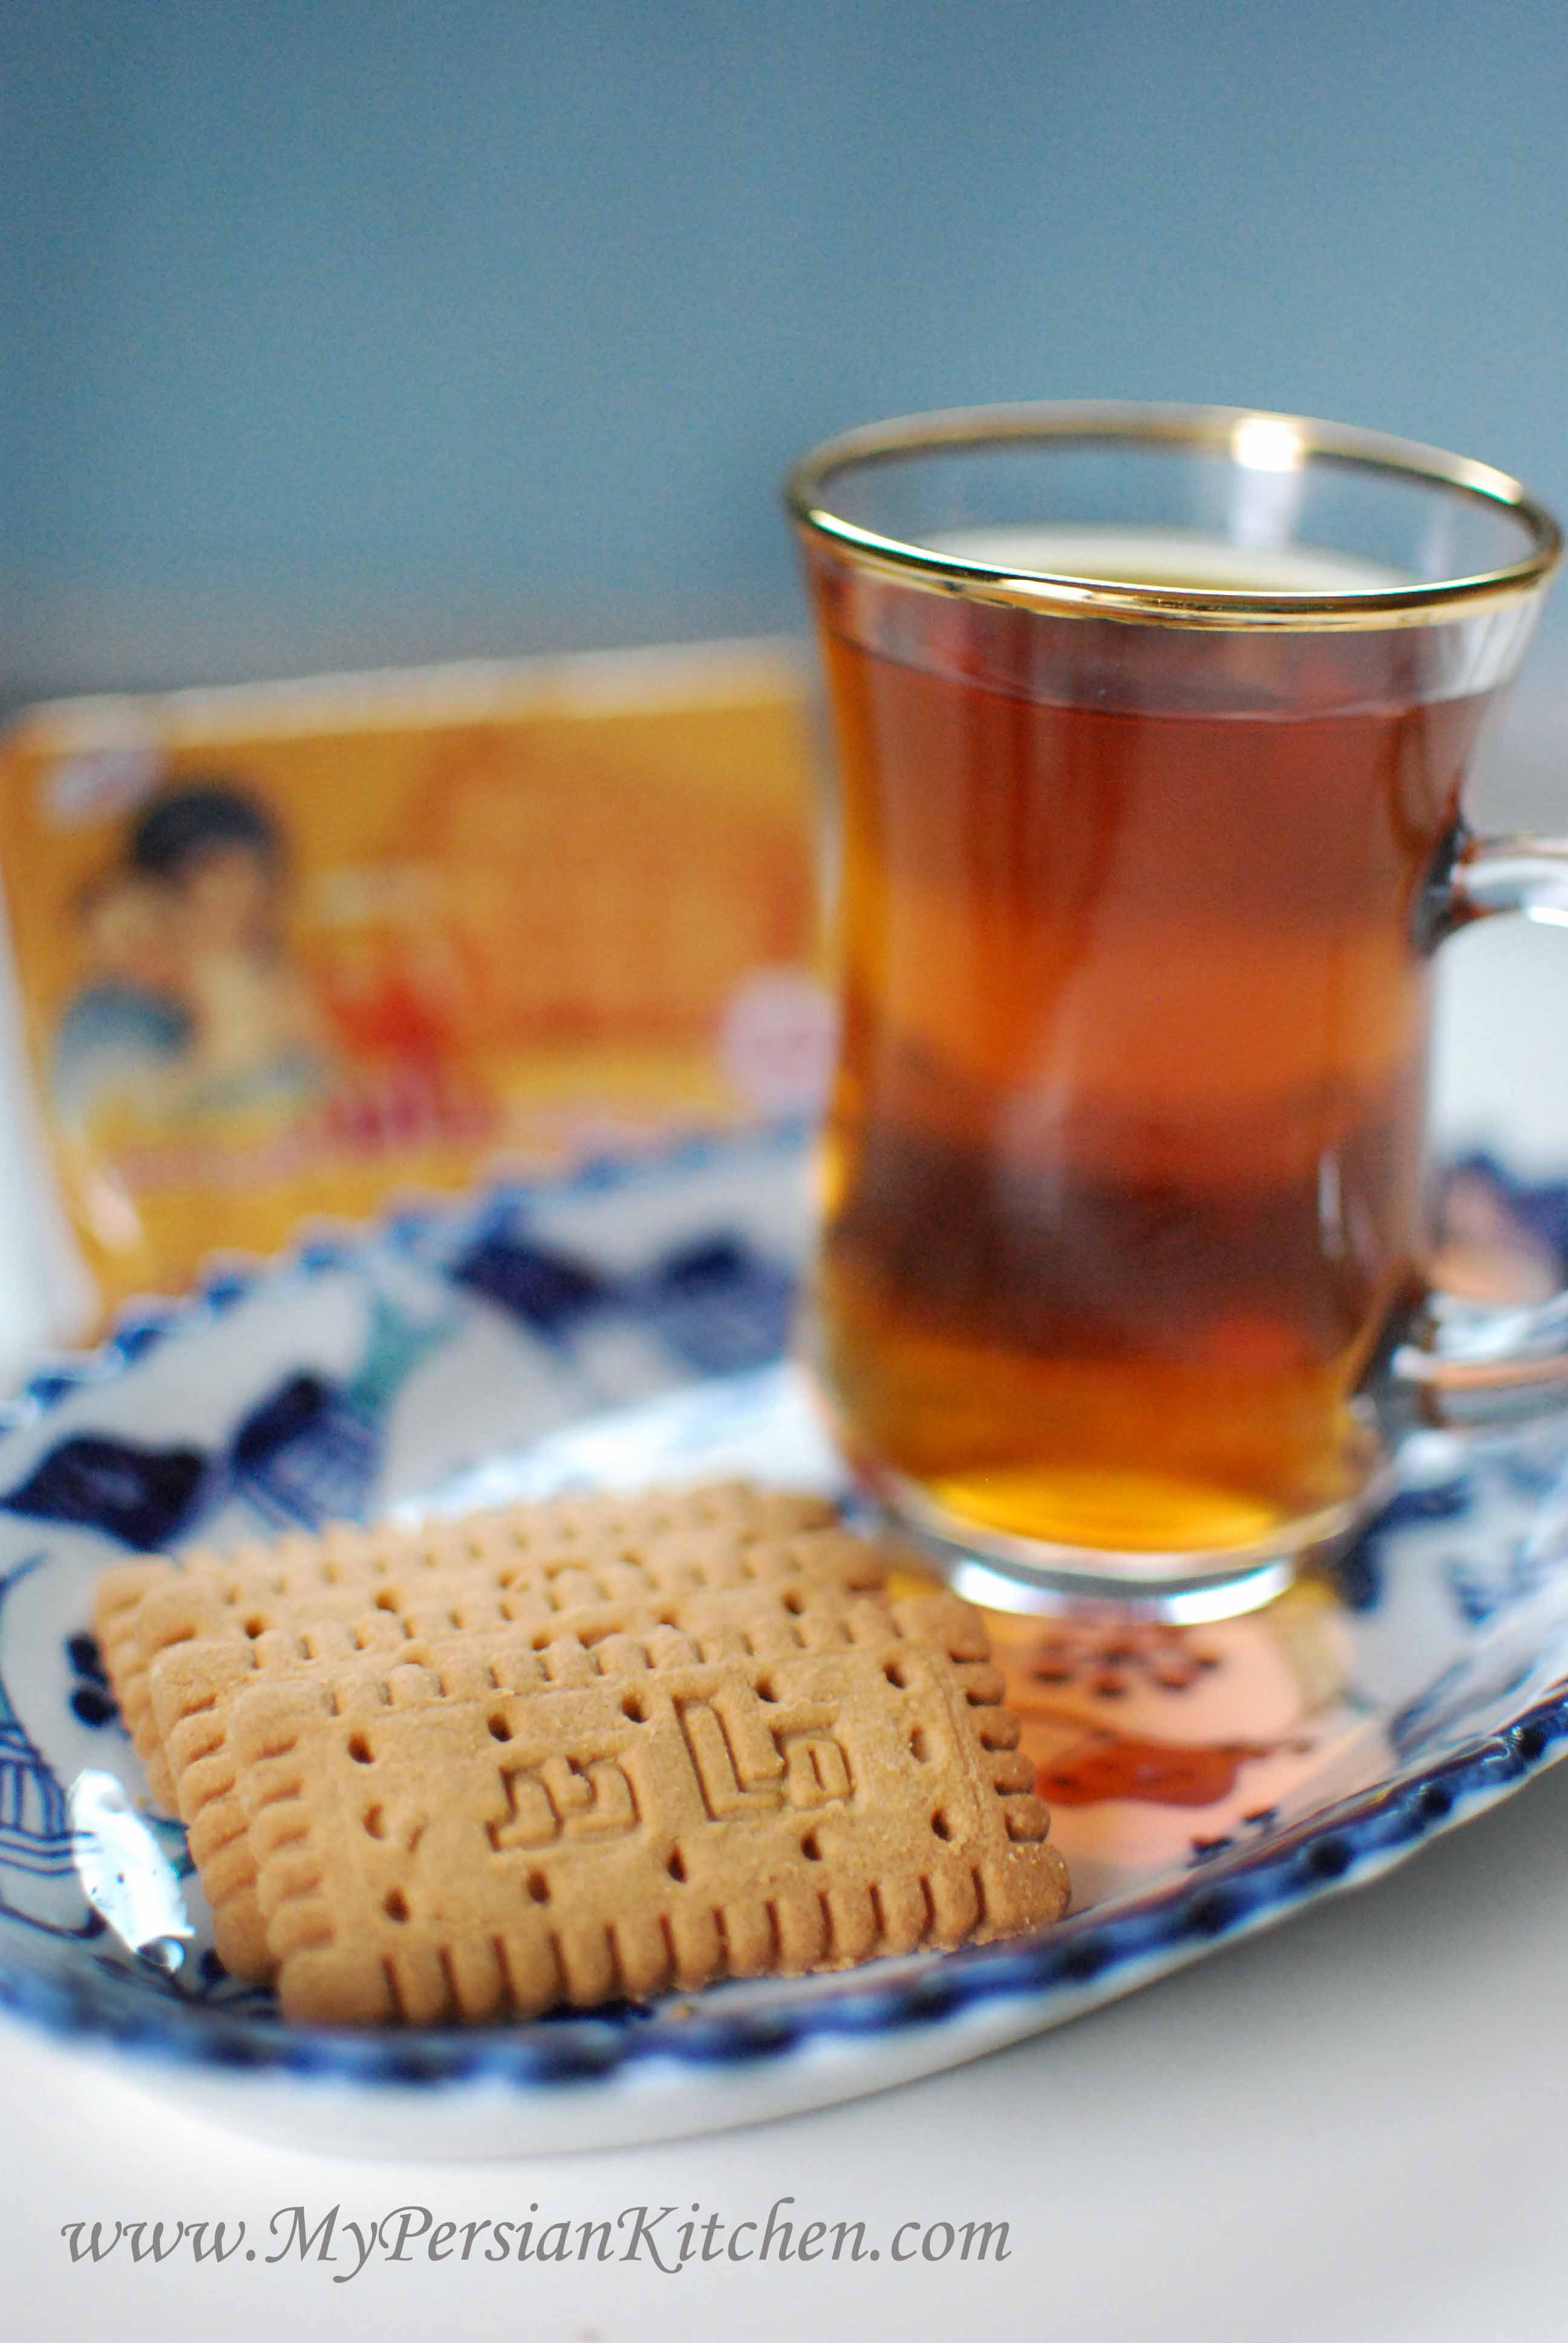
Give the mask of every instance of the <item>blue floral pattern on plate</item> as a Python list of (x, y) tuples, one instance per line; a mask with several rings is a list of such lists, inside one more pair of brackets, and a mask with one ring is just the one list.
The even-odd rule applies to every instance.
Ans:
[[(186, 1302), (128, 1314), (103, 1351), (41, 1373), (6, 1413), (0, 1442), (0, 2003), (59, 2031), (107, 2040), (212, 2084), (206, 2104), (241, 2117), (258, 2075), (332, 2083), (338, 2107), (502, 2097), (518, 2119), (486, 2140), (533, 2147), (689, 2129), (867, 2090), (1042, 2028), (1385, 1865), (1505, 1791), (1568, 1746), (1568, 1423), (1557, 1419), (1485, 1443), (1414, 1434), (1402, 1453), (1398, 1492), (1330, 1584), (1309, 1582), (1251, 1619), (1187, 1631), (1021, 1619), (999, 1628), (1011, 1688), (1076, 1879), (1073, 1915), (1041, 1936), (809, 1979), (719, 1986), (684, 2000), (499, 2028), (355, 2035), (297, 2030), (217, 1968), (178, 1824), (155, 1813), (105, 1686), (87, 1624), (96, 1573), (127, 1551), (232, 1541), (351, 1514), (452, 1509), (560, 1488), (744, 1471), (832, 1487), (837, 1471), (796, 1373), (780, 1356), (809, 1226), (801, 1133), (779, 1131), (704, 1141), (393, 1217), (358, 1239), (321, 1239), (254, 1277), (226, 1271)], [(1568, 1235), (1561, 1191), (1527, 1190), (1474, 1164), (1535, 1242)], [(719, 2083), (768, 2072), (766, 2089)]]

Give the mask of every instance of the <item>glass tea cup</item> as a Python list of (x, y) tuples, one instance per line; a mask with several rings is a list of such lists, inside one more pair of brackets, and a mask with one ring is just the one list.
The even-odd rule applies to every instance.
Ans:
[(1568, 1396), (1568, 1308), (1496, 1313), (1435, 1292), (1425, 1132), (1432, 960), (1445, 935), (1493, 911), (1564, 915), (1568, 844), (1471, 837), (1461, 793), (1481, 725), (1517, 667), (1561, 548), (1557, 526), (1515, 481), (1485, 466), (1373, 433), (1261, 412), (1099, 404), (969, 410), (851, 431), (804, 458), (787, 483), (818, 624), (838, 749), (827, 884), (839, 1013), (837, 1068), (820, 1157), (821, 1222), (809, 1315), (813, 1368), (846, 1455), (885, 1511), (989, 1600), (1119, 1595), (1172, 1616), (1215, 1615), (1267, 1599), (1304, 1559), (1343, 1540), (1386, 1486), (1394, 1443), (1414, 1423), (1483, 1417)]

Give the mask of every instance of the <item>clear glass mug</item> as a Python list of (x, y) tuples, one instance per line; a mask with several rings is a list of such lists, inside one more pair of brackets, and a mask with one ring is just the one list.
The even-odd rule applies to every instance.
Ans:
[(1505, 1412), (1568, 1394), (1568, 1306), (1496, 1314), (1433, 1292), (1424, 1134), (1432, 956), (1448, 932), (1495, 910), (1564, 916), (1568, 844), (1470, 837), (1460, 795), (1481, 722), (1516, 669), (1561, 548), (1556, 525), (1517, 483), (1487, 467), (1375, 434), (1264, 413), (1100, 405), (979, 409), (868, 427), (807, 456), (787, 484), (819, 626), (838, 748), (828, 890), (840, 1016), (837, 1071), (820, 1155), (822, 1212), (810, 1321), (815, 1371), (846, 1453), (880, 1505), (943, 1560), (1049, 1594), (1131, 1597), (1177, 1616), (1246, 1607), (1353, 1527), (1385, 1483), (1392, 1446), (1412, 1423)]

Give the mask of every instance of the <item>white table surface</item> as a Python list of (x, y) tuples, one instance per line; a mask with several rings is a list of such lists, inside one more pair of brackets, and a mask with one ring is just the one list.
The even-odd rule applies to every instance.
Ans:
[[(623, 2343), (623, 2338), (986, 2336), (1124, 2342), (1474, 2343), (1568, 2327), (1568, 1766), (1430, 1848), (1402, 1870), (1065, 2030), (960, 2071), (820, 2115), (689, 2143), (507, 2166), (375, 2165), (253, 2145), (171, 2112), (116, 2069), (0, 2025), (0, 2338), (21, 2343), (100, 2333), (125, 2343), (207, 2332), (230, 2343), (364, 2333), (391, 2339), (453, 2329), (548, 2343)], [(419, 2261), (328, 2266), (268, 2261), (270, 2217), (295, 2204), (362, 2221), (412, 2204), (440, 2220), (603, 2219), (643, 2203), (751, 2221), (785, 2196), (798, 2220), (864, 2220), (879, 2262), (583, 2267)], [(1503, 924), (1456, 948), (1446, 989), (1442, 1121), (1460, 1139), (1506, 1134), (1525, 1161), (1568, 1161), (1568, 939)], [(67, 2223), (245, 2219), (256, 2261), (72, 2264), (60, 2231)], [(1009, 2259), (987, 2266), (891, 2262), (891, 2233), (910, 2220), (1008, 2222)], [(0, 1253), (25, 1250), (23, 1190), (0, 1182)]]

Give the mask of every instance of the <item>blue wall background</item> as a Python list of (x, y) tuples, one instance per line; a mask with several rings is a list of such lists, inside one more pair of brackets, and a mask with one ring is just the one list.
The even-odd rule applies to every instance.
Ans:
[(1452, 444), (1519, 471), (1568, 505), (1568, 19), (1546, 0), (1311, 0), (1300, 6), (1201, 0), (8, 0), (4, 12), (0, 617), (7, 690), (148, 684), (424, 656), (673, 638), (795, 624), (799, 606), (773, 485), (787, 458), (818, 435), (883, 412), (1002, 397), (1114, 394), (1292, 406)]

